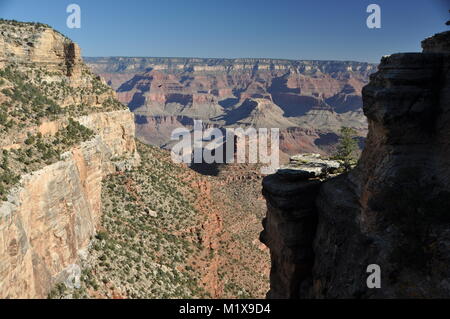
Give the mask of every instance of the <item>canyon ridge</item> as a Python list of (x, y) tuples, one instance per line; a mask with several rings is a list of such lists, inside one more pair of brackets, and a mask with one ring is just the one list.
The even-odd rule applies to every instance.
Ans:
[(116, 91), (119, 100), (128, 106), (135, 115), (137, 136), (141, 141), (166, 148), (170, 147), (170, 135), (173, 129), (180, 127), (192, 128), (194, 120), (203, 120), (205, 127), (231, 127), (280, 128), (282, 159), (286, 160), (289, 155), (306, 152), (325, 153), (333, 152), (341, 127), (353, 127), (361, 138), (365, 137), (367, 132), (367, 122), (362, 110), (361, 88), (368, 83), (369, 75), (376, 70), (376, 65), (367, 63), (335, 61), (299, 61), (268, 59), (209, 59), (187, 58), (144, 58), (112, 57), (110, 58), (85, 58), (86, 63), (97, 74), (101, 75)]

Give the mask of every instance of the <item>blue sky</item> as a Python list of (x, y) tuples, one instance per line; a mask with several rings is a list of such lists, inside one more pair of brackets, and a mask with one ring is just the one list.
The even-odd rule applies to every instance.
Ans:
[[(37, 21), (49, 24), (80, 44), (84, 56), (131, 56), (208, 57), (230, 58), (241, 57), (258, 57), (300, 59), (347, 60), (378, 62), (382, 55), (398, 52), (420, 51), (420, 41), (426, 37), (448, 29), (444, 23), (449, 19), (450, 0), (275, 0), (128, 0), (124, 1), (110, 0), (0, 0), (0, 17), (25, 21)], [(382, 29), (368, 29), (366, 25), (366, 7), (372, 3), (380, 4), (382, 11)], [(80, 5), (82, 12), (82, 29), (68, 29), (66, 25), (66, 6), (72, 3)]]

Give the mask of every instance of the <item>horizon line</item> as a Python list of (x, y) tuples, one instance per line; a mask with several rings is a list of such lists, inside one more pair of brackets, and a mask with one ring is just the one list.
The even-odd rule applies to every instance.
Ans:
[[(365, 61), (349, 60), (327, 59), (300, 59), (278, 58), (265, 58), (261, 57), (257, 58), (245, 57), (229, 58), (207, 57), (194, 57), (172, 56), (136, 56), (116, 55), (114, 56), (81, 56), (85, 59), (97, 59), (102, 58), (106, 59), (115, 58), (140, 59), (188, 59), (211, 60), (226, 60), (230, 61), (237, 60), (274, 60), (290, 62), (339, 62), (343, 63), (347, 62), (350, 63), (373, 64), (378, 64), (381, 62), (369, 62)], [(381, 61), (382, 57), (380, 57), (380, 61)]]

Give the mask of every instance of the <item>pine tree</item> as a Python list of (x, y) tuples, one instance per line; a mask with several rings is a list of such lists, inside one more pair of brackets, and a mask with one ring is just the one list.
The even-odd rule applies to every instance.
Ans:
[(346, 171), (350, 170), (351, 166), (356, 160), (356, 153), (358, 149), (358, 144), (355, 138), (358, 135), (354, 129), (346, 127), (342, 127), (340, 132), (341, 134), (338, 146), (337, 147), (337, 151), (334, 157), (335, 159), (340, 160), (344, 162), (344, 167)]

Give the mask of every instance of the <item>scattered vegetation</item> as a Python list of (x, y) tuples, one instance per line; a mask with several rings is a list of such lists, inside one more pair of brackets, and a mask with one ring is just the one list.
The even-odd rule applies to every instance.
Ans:
[(65, 128), (57, 132), (55, 136), (49, 136), (45, 137), (39, 133), (34, 135), (29, 132), (23, 146), (17, 149), (5, 150), (2, 151), (2, 159), (0, 167), (0, 200), (6, 200), (6, 196), (10, 189), (19, 182), (21, 175), (35, 171), (60, 160), (61, 154), (67, 151), (73, 146), (89, 139), (93, 137), (95, 133), (72, 119), (68, 119), (68, 124)]
[[(45, 29), (50, 29), (51, 27), (50, 25), (42, 23), (34, 22), (20, 22), (16, 20), (11, 20), (0, 18), (0, 25), (2, 25), (2, 28), (8, 27), (17, 30), (26, 28), (27, 31), (42, 31)], [(68, 39), (65, 35), (56, 30), (53, 30), (65, 38)]]
[[(103, 209), (102, 226), (103, 230), (98, 232), (91, 245), (89, 261), (85, 265), (82, 277), (82, 289), (77, 292), (79, 296), (90, 297), (99, 296), (113, 298), (204, 298), (210, 297), (200, 283), (200, 272), (194, 270), (189, 261), (199, 258), (202, 247), (198, 243), (197, 231), (190, 231), (198, 227), (201, 214), (191, 205), (197, 195), (179, 178), (182, 168), (165, 159), (161, 161), (161, 150), (154, 147), (138, 144), (139, 152), (141, 156), (141, 166), (128, 172), (114, 174), (104, 180), (102, 190), (102, 199)], [(63, 295), (73, 295), (74, 291), (63, 291)]]
[[(34, 171), (59, 160), (61, 154), (74, 145), (87, 140), (93, 136), (93, 132), (77, 122), (73, 118), (98, 112), (106, 112), (127, 108), (112, 98), (111, 89), (102, 82), (99, 77), (92, 74), (84, 65), (80, 65), (82, 72), (80, 81), (86, 85), (71, 85), (74, 79), (65, 74), (64, 67), (60, 67), (52, 69), (47, 66), (29, 62), (16, 63), (12, 62), (0, 70), (0, 137), (4, 142), (3, 151), (0, 150), (1, 161), (0, 174), (0, 199), (5, 200), (8, 192), (20, 179), (21, 175)], [(45, 24), (23, 23), (6, 20), (0, 20), (3, 38), (16, 46), (33, 44), (35, 29), (48, 28)], [(68, 125), (53, 136), (44, 136), (35, 133), (39, 125), (53, 121), (67, 121)], [(73, 105), (68, 105), (67, 101), (73, 101)]]
[[(89, 86), (76, 88), (71, 86), (66, 77), (57, 72), (49, 72), (43, 69), (31, 65), (24, 71), (20, 71), (18, 65), (10, 65), (0, 71), (0, 100), (4, 101), (0, 106), (0, 132), (8, 132), (14, 127), (22, 128), (27, 126), (38, 125), (45, 121), (50, 121), (69, 116), (74, 117), (86, 115), (100, 111), (105, 112), (126, 109), (125, 106), (107, 94), (111, 89), (97, 77), (86, 71), (86, 77), (91, 78), (91, 82)], [(63, 106), (60, 103), (67, 100), (77, 101), (81, 103)], [(96, 105), (98, 97), (106, 94), (100, 107)]]
[[(135, 298), (201, 298), (210, 297), (205, 276), (209, 265), (224, 253), (219, 247), (214, 249), (205, 244), (205, 211), (210, 208), (210, 202), (204, 202), (199, 208), (195, 203), (199, 203), (198, 190), (181, 176), (186, 173), (186, 168), (173, 164), (161, 150), (140, 144), (139, 149), (142, 159), (142, 165), (128, 172), (115, 174), (105, 179), (102, 189), (102, 201), (103, 207), (102, 228), (93, 239), (90, 254), (81, 276), (81, 288), (70, 289), (59, 283), (49, 294), (49, 298), (86, 298), (90, 297)], [(8, 194), (23, 176), (60, 160), (62, 154), (75, 145), (92, 138), (94, 133), (76, 121), (77, 117), (94, 113), (127, 109), (113, 97), (112, 90), (85, 66), (63, 62), (47, 65), (21, 59), (12, 52), (5, 52), (7, 66), (0, 70), (0, 137), (4, 142), (0, 151), (0, 199), (6, 200)], [(22, 23), (12, 20), (0, 20), (4, 41), (22, 52), (32, 50), (40, 32), (50, 26), (38, 23)], [(227, 296), (252, 297), (252, 287), (258, 285), (254, 281), (246, 287), (240, 282), (241, 278), (232, 279), (234, 274), (226, 274), (220, 270), (218, 274), (225, 285), (224, 290)], [(67, 122), (67, 126), (52, 136), (38, 134), (38, 126), (52, 122)], [(245, 268), (245, 274), (254, 274), (254, 270), (248, 264)], [(244, 234), (234, 236), (235, 243), (243, 240)], [(249, 244), (242, 255), (255, 248)], [(230, 259), (230, 263), (241, 266), (236, 259)], [(63, 39), (64, 45), (69, 44), (68, 39)]]

